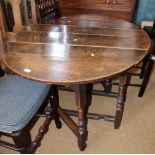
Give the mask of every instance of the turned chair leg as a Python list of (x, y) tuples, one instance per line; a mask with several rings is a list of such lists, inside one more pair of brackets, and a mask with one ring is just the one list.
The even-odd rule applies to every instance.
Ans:
[(52, 90), (52, 95), (50, 99), (51, 108), (52, 110), (53, 118), (55, 122), (57, 128), (60, 129), (62, 126), (61, 122), (59, 118), (58, 110), (59, 104), (59, 99), (58, 90), (56, 85), (52, 85), (51, 92)]
[(153, 68), (154, 62), (152, 61), (150, 61), (148, 65), (145, 73), (143, 79), (142, 84), (140, 88), (140, 90), (138, 96), (141, 97), (143, 96), (147, 86), (150, 79), (151, 73)]
[(31, 135), (29, 131), (26, 132), (26, 131), (22, 132), (19, 132), (13, 133), (12, 137), (14, 142), (17, 147), (18, 149), (19, 147), (19, 152), (22, 154), (29, 154), (33, 153), (33, 150), (31, 150), (31, 146), (32, 142)]
[(127, 87), (127, 81), (128, 83), (127, 75), (124, 75), (120, 78), (119, 87), (118, 93), (117, 104), (115, 117), (114, 126), (115, 129), (119, 129), (119, 127), (120, 127), (123, 114), (124, 110), (124, 102), (125, 104), (127, 89), (126, 91)]

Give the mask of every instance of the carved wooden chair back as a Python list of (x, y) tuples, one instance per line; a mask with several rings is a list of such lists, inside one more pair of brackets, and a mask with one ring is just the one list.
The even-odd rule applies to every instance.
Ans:
[(4, 14), (2, 8), (2, 3), (0, 1), (0, 29), (2, 37), (2, 38), (6, 38), (5, 24), (4, 18)]
[(35, 0), (9, 0), (4, 2), (4, 0), (1, 0), (0, 2), (3, 3), (3, 10), (6, 21), (5, 26), (9, 32), (16, 32), (22, 30), (27, 26), (28, 26), (33, 23), (36, 24), (37, 22), (37, 15), (39, 15), (39, 12), (35, 11), (37, 10), (36, 3), (37, 5), (37, 0), (36, 1), (35, 3)]
[(53, 19), (53, 18), (58, 17), (59, 13), (58, 8), (58, 4), (57, 0), (37, 0), (35, 1), (37, 18), (38, 23), (44, 23), (48, 22)]

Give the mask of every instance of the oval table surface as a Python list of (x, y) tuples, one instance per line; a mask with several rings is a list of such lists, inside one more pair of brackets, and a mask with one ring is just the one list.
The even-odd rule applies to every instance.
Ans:
[(23, 77), (41, 82), (50, 83), (61, 85), (65, 84), (66, 85), (91, 83), (100, 81), (127, 71), (134, 66), (141, 62), (148, 52), (150, 47), (150, 40), (145, 31), (130, 23), (125, 21), (108, 17), (103, 17), (99, 19), (95, 17), (90, 18), (86, 18), (86, 16), (78, 16), (76, 17), (62, 17), (52, 21), (48, 24), (41, 24), (31, 25), (27, 31), (18, 32), (13, 38), (8, 41), (7, 47), (3, 54), (3, 60), (5, 64), (10, 70)]

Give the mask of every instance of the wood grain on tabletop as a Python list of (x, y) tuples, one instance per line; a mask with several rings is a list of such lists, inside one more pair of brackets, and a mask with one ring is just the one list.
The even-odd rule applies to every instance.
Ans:
[[(86, 20), (75, 18), (67, 17), (69, 18), (60, 18), (60, 21), (56, 20), (54, 24), (40, 25), (32, 25), (27, 32), (24, 31), (20, 32), (8, 42), (8, 47), (3, 56), (3, 59), (7, 67), (19, 75), (32, 79), (48, 83), (65, 84), (79, 84), (99, 81), (111, 76), (118, 74), (127, 70), (141, 61), (147, 53), (150, 47), (150, 40), (145, 31), (138, 29), (132, 24), (121, 20), (117, 23), (117, 18), (114, 22), (106, 17), (104, 21), (90, 20)], [(66, 24), (69, 19), (73, 24)], [(25, 72), (25, 69), (29, 69), (31, 72)], [(64, 23), (60, 24), (62, 20)], [(86, 26), (90, 24), (92, 26)]]

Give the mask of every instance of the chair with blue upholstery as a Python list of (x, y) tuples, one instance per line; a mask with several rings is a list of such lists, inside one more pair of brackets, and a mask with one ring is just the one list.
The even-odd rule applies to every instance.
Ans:
[[(15, 143), (15, 145), (0, 141), (0, 145), (6, 147), (13, 149), (22, 153), (33, 153), (36, 148), (37, 147), (38, 147), (44, 133), (46, 133), (49, 125), (52, 119), (52, 115), (50, 112), (45, 114), (46, 118), (44, 124), (40, 129), (36, 138), (34, 142), (32, 142), (30, 132), (31, 126), (33, 126), (34, 122), (36, 122), (34, 118), (39, 110), (47, 105), (47, 101), (48, 97), (50, 100), (52, 94), (54, 90), (54, 88), (44, 84), (35, 82), (28, 80), (23, 79), (14, 75), (6, 75), (0, 78), (0, 135), (4, 135), (10, 137), (12, 137)], [(58, 115), (55, 119), (57, 127), (59, 128), (61, 127), (61, 123), (59, 120)], [(43, 101), (45, 101), (44, 103), (43, 105)]]
[[(37, 147), (39, 146), (44, 135), (48, 130), (51, 121), (54, 119), (56, 124), (57, 128), (61, 128), (61, 123), (58, 116), (58, 103), (57, 101), (58, 97), (58, 93), (56, 87), (33, 81), (24, 79), (15, 75), (5, 75), (0, 77), (0, 146), (12, 149), (20, 152), (21, 153), (34, 153)], [(32, 142), (30, 131), (35, 124), (39, 117), (39, 116), (43, 116), (46, 118), (43, 124), (40, 128), (36, 137), (34, 141)], [(13, 139), (13, 143), (7, 142), (1, 139), (2, 135), (3, 136), (11, 137)], [(47, 111), (44, 110), (48, 104), (50, 102), (51, 108)], [(1, 68), (2, 73), (4, 73)]]

